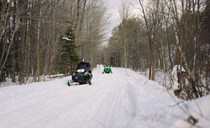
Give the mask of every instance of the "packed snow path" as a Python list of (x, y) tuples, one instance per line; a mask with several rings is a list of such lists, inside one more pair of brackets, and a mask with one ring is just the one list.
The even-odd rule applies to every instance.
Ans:
[(140, 128), (155, 127), (166, 128), (173, 125), (172, 116), (167, 116), (164, 110), (170, 109), (170, 105), (175, 105), (174, 101), (165, 89), (156, 83), (148, 80), (146, 77), (130, 70), (119, 68), (112, 68), (114, 74), (102, 74), (103, 67), (92, 70), (93, 74), (92, 85), (83, 85), (67, 86), (67, 81), (70, 77), (55, 80), (46, 82), (33, 83), (28, 85), (12, 86), (0, 88), (0, 128)]

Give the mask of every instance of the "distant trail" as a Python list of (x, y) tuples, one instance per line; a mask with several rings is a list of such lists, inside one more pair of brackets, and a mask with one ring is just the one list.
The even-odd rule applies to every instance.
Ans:
[[(92, 85), (67, 86), (66, 83), (70, 77), (68, 77), (47, 82), (34, 83), (29, 85), (4, 87), (5, 88), (0, 88), (0, 128), (131, 128), (148, 127), (147, 121), (146, 123), (144, 118), (149, 118), (156, 115), (150, 111), (151, 107), (154, 111), (158, 111), (165, 107), (165, 101), (171, 102), (171, 100), (162, 97), (169, 97), (164, 88), (163, 88), (156, 83), (148, 80), (143, 76), (142, 76), (137, 73), (130, 70), (119, 68), (112, 68), (113, 74), (102, 74), (102, 68), (97, 68), (93, 70), (93, 76)], [(152, 104), (156, 106), (149, 106)]]

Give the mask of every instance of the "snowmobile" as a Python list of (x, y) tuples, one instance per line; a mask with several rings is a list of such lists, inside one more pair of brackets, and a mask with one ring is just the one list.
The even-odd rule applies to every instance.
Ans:
[(72, 80), (68, 80), (68, 86), (71, 86), (71, 83), (76, 82), (77, 82), (81, 85), (82, 84), (87, 84), (87, 82), (90, 86), (91, 84), (92, 74), (92, 70), (91, 72), (90, 67), (88, 67), (84, 64), (79, 64), (76, 70), (72, 75)]
[(104, 72), (103, 70), (102, 74), (107, 73), (107, 74), (112, 73), (111, 67), (108, 65), (107, 64), (104, 68)]

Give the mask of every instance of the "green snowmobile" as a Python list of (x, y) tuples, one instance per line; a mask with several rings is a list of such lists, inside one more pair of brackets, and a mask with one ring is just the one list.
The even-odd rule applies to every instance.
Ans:
[(111, 67), (108, 65), (107, 64), (104, 68), (104, 72), (103, 70), (102, 74), (107, 73), (107, 74), (112, 73)]

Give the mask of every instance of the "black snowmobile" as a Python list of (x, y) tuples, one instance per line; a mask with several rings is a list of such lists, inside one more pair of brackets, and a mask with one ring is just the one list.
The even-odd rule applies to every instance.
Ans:
[(90, 67), (91, 67), (89, 63), (85, 62), (80, 62), (77, 67), (76, 70), (72, 75), (72, 81), (68, 81), (68, 86), (71, 86), (71, 83), (76, 82), (78, 82), (80, 84), (84, 84), (89, 83), (87, 84), (91, 85), (92, 74), (92, 70), (91, 72)]

